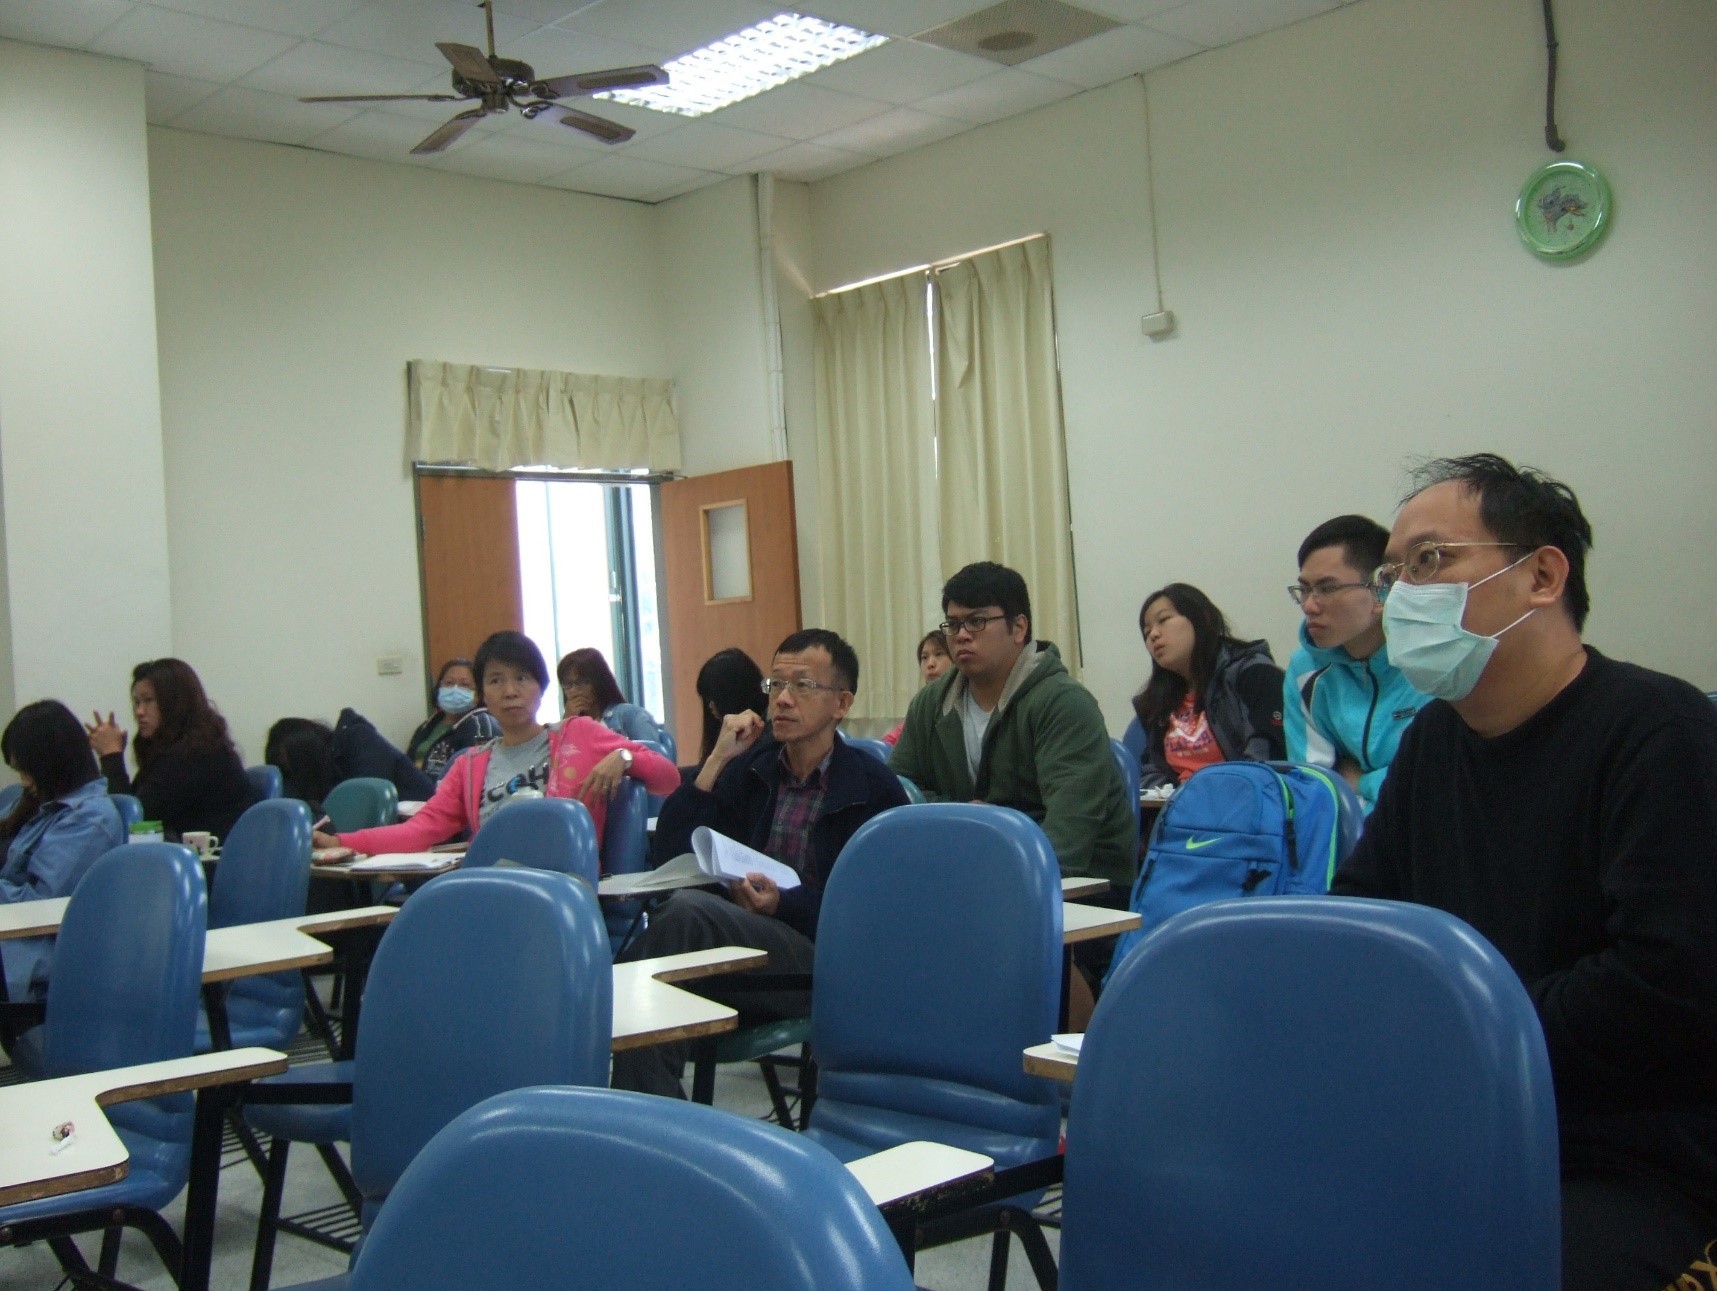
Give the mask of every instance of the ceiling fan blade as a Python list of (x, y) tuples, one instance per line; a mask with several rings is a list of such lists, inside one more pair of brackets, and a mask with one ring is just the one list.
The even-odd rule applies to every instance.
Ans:
[(501, 78), (482, 51), (472, 46), (451, 42), (437, 42), (436, 45), (461, 78), (475, 85), (500, 85)]
[(356, 95), (310, 96), (301, 97), (298, 101), (305, 103), (332, 102), (374, 102), (407, 100), (418, 101), (451, 102), (466, 101), (465, 96), (446, 94), (384, 94), (380, 95)]
[(604, 118), (563, 106), (556, 105), (561, 124), (588, 134), (602, 142), (609, 144), (625, 143), (635, 135), (635, 130)]
[(411, 149), (412, 155), (432, 155), (443, 151), (460, 138), (479, 120), (487, 114), (486, 110), (480, 108), (466, 111), (456, 115), (437, 129)]
[(626, 89), (668, 83), (669, 75), (662, 67), (654, 65), (642, 65), (573, 74), (537, 81), (531, 87), (532, 93), (544, 98), (577, 97), (620, 89)]

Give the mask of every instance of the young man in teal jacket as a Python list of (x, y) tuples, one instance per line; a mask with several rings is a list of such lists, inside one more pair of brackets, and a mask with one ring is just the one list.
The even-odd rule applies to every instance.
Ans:
[(1371, 812), (1404, 730), (1426, 701), (1390, 663), (1381, 623), (1382, 608), (1373, 588), (1373, 573), (1382, 562), (1389, 531), (1367, 517), (1347, 514), (1321, 524), (1308, 535), (1298, 551), (1299, 581), (1288, 590), (1303, 612), (1299, 648), (1294, 652), (1285, 676), (1283, 708), (1288, 759), (1334, 769), (1353, 785), (1367, 813)]
[(982, 801), (1021, 810), (1040, 824), (1056, 853), (1063, 874), (1104, 877), (1125, 894), (1136, 870), (1136, 843), (1132, 812), (1096, 700), (1068, 673), (1054, 644), (1032, 641), (1029, 595), (1019, 573), (989, 561), (961, 568), (945, 585), (941, 604), (947, 619), (941, 626), (952, 650), (954, 669), (915, 696), (888, 765), (898, 774), (912, 780), (930, 800)]

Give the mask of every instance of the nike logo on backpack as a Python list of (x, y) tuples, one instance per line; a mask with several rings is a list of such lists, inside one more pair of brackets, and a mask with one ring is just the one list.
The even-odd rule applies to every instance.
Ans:
[(1185, 850), (1189, 851), (1198, 850), (1220, 841), (1220, 836), (1202, 840), (1194, 838), (1190, 838), (1186, 841)]

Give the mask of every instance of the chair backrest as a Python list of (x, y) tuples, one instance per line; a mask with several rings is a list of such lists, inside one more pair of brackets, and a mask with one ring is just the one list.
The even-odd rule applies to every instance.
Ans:
[(703, 1105), (600, 1089), (538, 1088), (497, 1095), (464, 1113), (435, 1136), (404, 1174), (353, 1265), (352, 1291), (549, 1291), (574, 1284), (623, 1291), (693, 1285), (708, 1291), (910, 1291), (913, 1283), (899, 1248), (853, 1176), (823, 1149), (799, 1135)]
[(1337, 1289), (1382, 1286), (1560, 1287), (1558, 1147), (1554, 1097), (1542, 1033), (1531, 1002), (1508, 963), (1471, 927), (1430, 907), (1354, 899), (1257, 898), (1203, 905), (1165, 923), (1132, 952), (1103, 992), (1082, 1047), (1067, 1133), (1061, 1275), (1066, 1290), (1237, 1285), (1268, 1269), (1272, 1286)]
[(876, 1148), (927, 1135), (907, 1128), (924, 1116), (963, 1123), (998, 1161), (1054, 1153), (1059, 1127), (1060, 1097), (1051, 1083), (1023, 1072), (1020, 1052), (1053, 1032), (1059, 1000), (1063, 930), (1059, 867), (1042, 829), (1018, 811), (979, 804), (927, 804), (884, 812), (865, 824), (848, 842), (826, 885), (816, 941), (812, 1045), (819, 1061), (819, 1095), (811, 1120), (812, 1134), (824, 1132)]
[(1141, 825), (1142, 809), (1140, 799), (1142, 772), (1140, 759), (1131, 752), (1123, 742), (1111, 739), (1110, 744), (1113, 760), (1121, 777), (1126, 795), (1133, 815), (1135, 832), (1133, 853), (1137, 853), (1138, 835)]
[(13, 783), (0, 787), (0, 819), (9, 815), (22, 796), (23, 788), (20, 783)]
[(343, 781), (330, 790), (322, 806), (335, 832), (345, 833), (394, 823), (397, 812), (398, 791), (391, 781), (374, 777), (357, 777)]
[(303, 915), (306, 907), (311, 865), (311, 817), (307, 805), (295, 799), (272, 798), (255, 803), (238, 818), (224, 841), (209, 898), (209, 926), (218, 928)]
[(677, 764), (677, 741), (671, 731), (665, 726), (660, 726), (658, 738), (655, 742), (660, 748), (664, 756)]
[(1132, 755), (1135, 762), (1141, 765), (1146, 749), (1147, 739), (1139, 719), (1135, 715), (1130, 721), (1124, 732), (1121, 743)]
[(381, 941), (368, 978), (353, 1074), (351, 1171), (368, 1204), (379, 1203), (423, 1145), (455, 1116), (493, 1094), (540, 1084), (607, 1085), (612, 1031), (612, 971), (606, 934), (595, 892), (572, 876), (537, 870), (489, 867), (437, 877), (411, 896)]
[(462, 863), (465, 870), (487, 867), (503, 859), (528, 867), (574, 875), (595, 886), (598, 876), (598, 849), (594, 826), (589, 811), (581, 801), (559, 798), (514, 800), (490, 817), (473, 839)]
[(615, 796), (608, 804), (605, 825), (605, 834), (601, 845), (602, 873), (621, 874), (641, 871), (649, 868), (649, 848), (648, 829), (649, 796), (642, 783), (628, 777), (621, 781)]
[[(48, 989), (43, 1058), (44, 1075), (55, 1077), (187, 1056), (194, 1052), (207, 917), (205, 882), (196, 853), (176, 843), (122, 845), (108, 851), (87, 871), (72, 896), (56, 936)], [(191, 1095), (118, 1104), (108, 1109), (109, 1121), (125, 1132), (134, 1168), (148, 1168), (164, 1179), (184, 1181), (188, 1174), (193, 1115)]]
[(852, 747), (868, 754), (886, 766), (892, 751), (889, 745), (882, 739), (850, 737), (846, 737), (846, 742)]
[(144, 819), (141, 801), (133, 795), (125, 794), (110, 794), (109, 796), (119, 813), (123, 824), (128, 832), (132, 825), (139, 823)]
[(280, 798), (283, 793), (283, 779), (280, 770), (272, 765), (265, 764), (246, 767), (246, 773), (259, 801)]

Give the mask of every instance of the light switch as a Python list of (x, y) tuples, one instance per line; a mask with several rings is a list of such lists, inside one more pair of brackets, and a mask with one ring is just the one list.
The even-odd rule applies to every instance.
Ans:
[(404, 659), (403, 654), (385, 654), (377, 657), (376, 664), (378, 675), (387, 676), (401, 675), (403, 671)]

